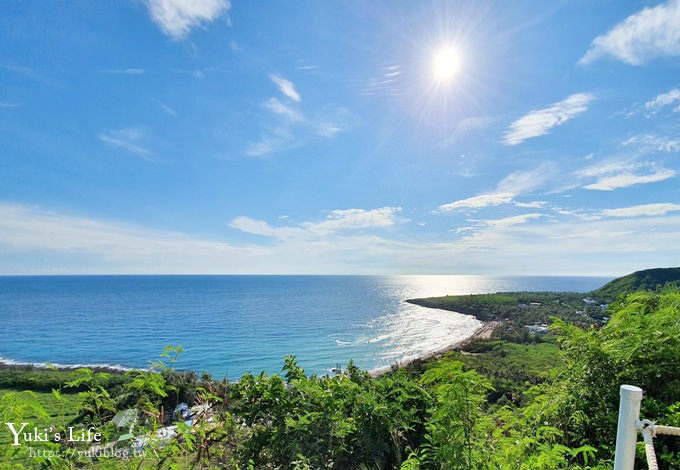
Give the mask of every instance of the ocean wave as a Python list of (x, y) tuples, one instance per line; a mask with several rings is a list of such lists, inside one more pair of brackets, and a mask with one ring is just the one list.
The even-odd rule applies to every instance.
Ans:
[(21, 367), (32, 367), (36, 369), (46, 370), (55, 368), (66, 371), (71, 370), (76, 370), (82, 368), (86, 368), (99, 370), (103, 370), (120, 373), (128, 372), (134, 370), (147, 370), (149, 369), (133, 368), (118, 364), (94, 363), (83, 363), (69, 364), (46, 362), (24, 362), (0, 356), (0, 366)]

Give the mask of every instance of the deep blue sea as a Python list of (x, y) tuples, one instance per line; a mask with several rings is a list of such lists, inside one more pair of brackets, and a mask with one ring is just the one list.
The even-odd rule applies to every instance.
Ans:
[(601, 286), (611, 279), (598, 277), (512, 277), (444, 276), (54, 276), (0, 277), (0, 360), (33, 363), (112, 365), (137, 368), (157, 359), (166, 345), (181, 345), (184, 349), (176, 368), (205, 371), (215, 376), (236, 379), (246, 372), (280, 373), (284, 355), (296, 354), (299, 364), (309, 373), (324, 374), (339, 364), (344, 366), (351, 358), (363, 369), (376, 369), (439, 350), (469, 336), (480, 324), (474, 317), (407, 304), (406, 299), (432, 296), (509, 291), (567, 291), (586, 292)]

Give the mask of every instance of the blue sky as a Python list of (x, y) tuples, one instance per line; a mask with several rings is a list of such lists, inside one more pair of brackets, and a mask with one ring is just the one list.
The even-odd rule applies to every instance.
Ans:
[(137, 273), (539, 274), (572, 275), (619, 275), (648, 267), (680, 265), (680, 0), (658, 1), (362, 1), (116, 0), (59, 2), (37, 1), (4, 2), (0, 23), (0, 274)]

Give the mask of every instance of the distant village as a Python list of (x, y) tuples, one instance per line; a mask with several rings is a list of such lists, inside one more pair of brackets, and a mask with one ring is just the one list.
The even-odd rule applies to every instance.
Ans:
[[(542, 323), (540, 324), (530, 324), (524, 326), (531, 334), (542, 335), (549, 333), (548, 324)], [(583, 299), (584, 308), (591, 308), (595, 307), (599, 304), (595, 299), (588, 297)], [(520, 308), (540, 307), (542, 304), (539, 302), (531, 302), (527, 304), (520, 304)], [(582, 317), (590, 317), (590, 315), (584, 310), (574, 308), (574, 313)], [(598, 308), (602, 312), (606, 312), (609, 306), (608, 304), (600, 303)], [(599, 322), (605, 324), (609, 319), (608, 315), (597, 320)]]

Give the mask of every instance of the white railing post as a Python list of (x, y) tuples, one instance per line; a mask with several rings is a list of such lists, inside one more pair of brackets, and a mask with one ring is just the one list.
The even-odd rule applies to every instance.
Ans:
[(638, 387), (630, 385), (622, 385), (620, 388), (620, 403), (618, 421), (617, 435), (615, 455), (614, 470), (634, 470), (634, 465), (637, 436), (638, 431), (635, 423), (639, 420), (639, 415), (641, 402), (643, 395), (643, 391)]

